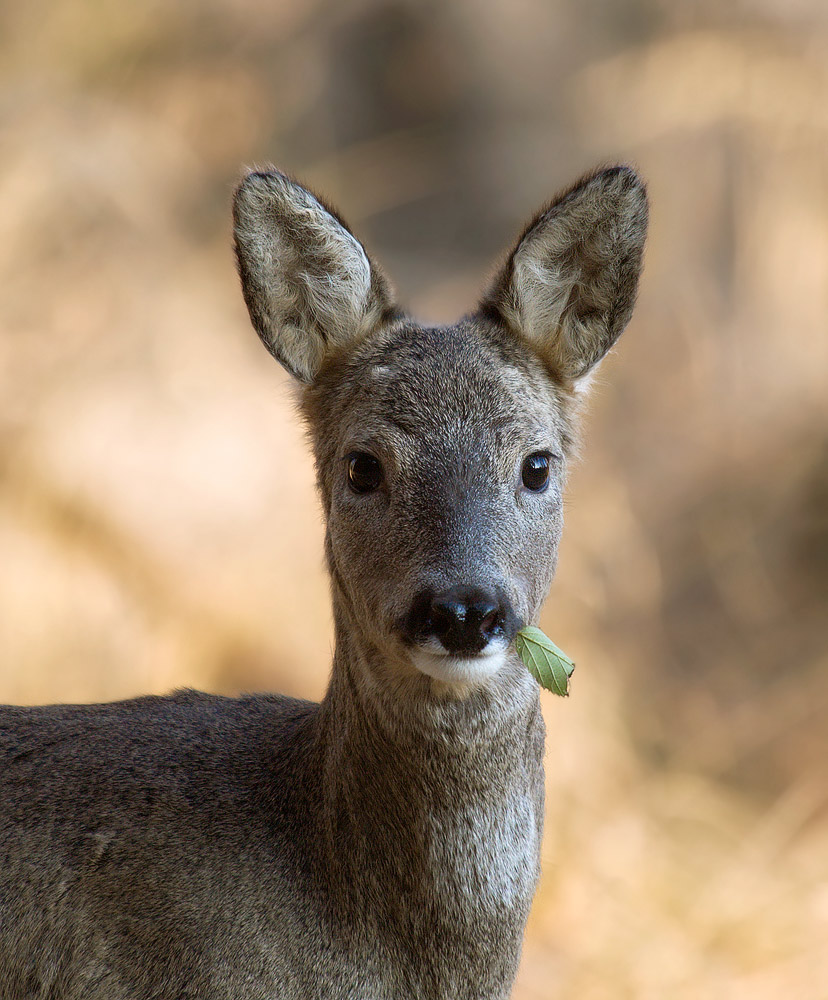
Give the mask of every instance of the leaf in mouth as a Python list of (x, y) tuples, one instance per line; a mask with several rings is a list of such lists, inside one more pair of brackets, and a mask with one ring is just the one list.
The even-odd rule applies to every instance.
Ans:
[(543, 688), (562, 697), (569, 696), (569, 679), (576, 666), (538, 627), (526, 626), (518, 632), (515, 639), (516, 649), (521, 659), (531, 674)]

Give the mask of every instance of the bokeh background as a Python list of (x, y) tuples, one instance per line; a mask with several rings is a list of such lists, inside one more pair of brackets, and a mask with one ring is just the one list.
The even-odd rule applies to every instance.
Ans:
[(548, 726), (548, 812), (542, 877), (514, 997), (585, 1000), (828, 997), (828, 421), (828, 8), (822, 0), (509, 0), (208, 0), (176, 3), (117, 0), (3, 0), (0, 17), (0, 701), (26, 702), (107, 700), (186, 685), (224, 692), (271, 688), (318, 699), (326, 684), (332, 634), (313, 471), (283, 373), (254, 338), (238, 291), (229, 241), (229, 197), (242, 165), (276, 162), (332, 198), (395, 280), (402, 300), (424, 321), (449, 321), (472, 305), (497, 259), (538, 204), (599, 163), (633, 162), (650, 183), (652, 230), (637, 314), (595, 388), (581, 461), (572, 474), (560, 567), (542, 625), (580, 664), (568, 702), (543, 696)]

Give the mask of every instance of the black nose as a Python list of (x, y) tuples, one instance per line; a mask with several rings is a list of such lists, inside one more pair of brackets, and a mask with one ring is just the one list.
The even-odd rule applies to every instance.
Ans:
[(472, 655), (481, 651), (502, 626), (504, 611), (497, 596), (478, 588), (467, 586), (457, 586), (433, 597), (430, 604), (429, 615), (432, 633), (438, 638), (447, 651), (453, 654)]

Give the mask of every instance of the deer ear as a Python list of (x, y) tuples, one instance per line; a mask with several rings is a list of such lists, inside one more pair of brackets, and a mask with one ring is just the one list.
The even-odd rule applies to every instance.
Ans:
[(372, 265), (364, 249), (337, 214), (310, 193), (278, 171), (250, 172), (238, 187), (234, 200), (234, 227), (235, 245), (243, 293), (254, 327), (269, 351), (301, 382), (312, 383), (327, 354), (370, 332), (391, 309), (390, 289), (381, 273)]
[(635, 300), (647, 227), (647, 200), (643, 184), (631, 168), (617, 167), (593, 174), (559, 197), (529, 224), (483, 302), (482, 307), (531, 343), (555, 377), (573, 383), (588, 373), (613, 345), (630, 319)]

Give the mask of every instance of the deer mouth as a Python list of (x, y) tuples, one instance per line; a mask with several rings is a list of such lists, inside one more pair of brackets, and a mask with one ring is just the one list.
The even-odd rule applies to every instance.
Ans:
[(477, 652), (469, 654), (457, 654), (446, 649), (438, 639), (432, 637), (411, 647), (408, 652), (412, 662), (419, 671), (437, 680), (453, 683), (470, 683), (483, 681), (497, 673), (505, 662), (509, 644), (505, 637), (501, 636), (491, 639), (484, 648)]

